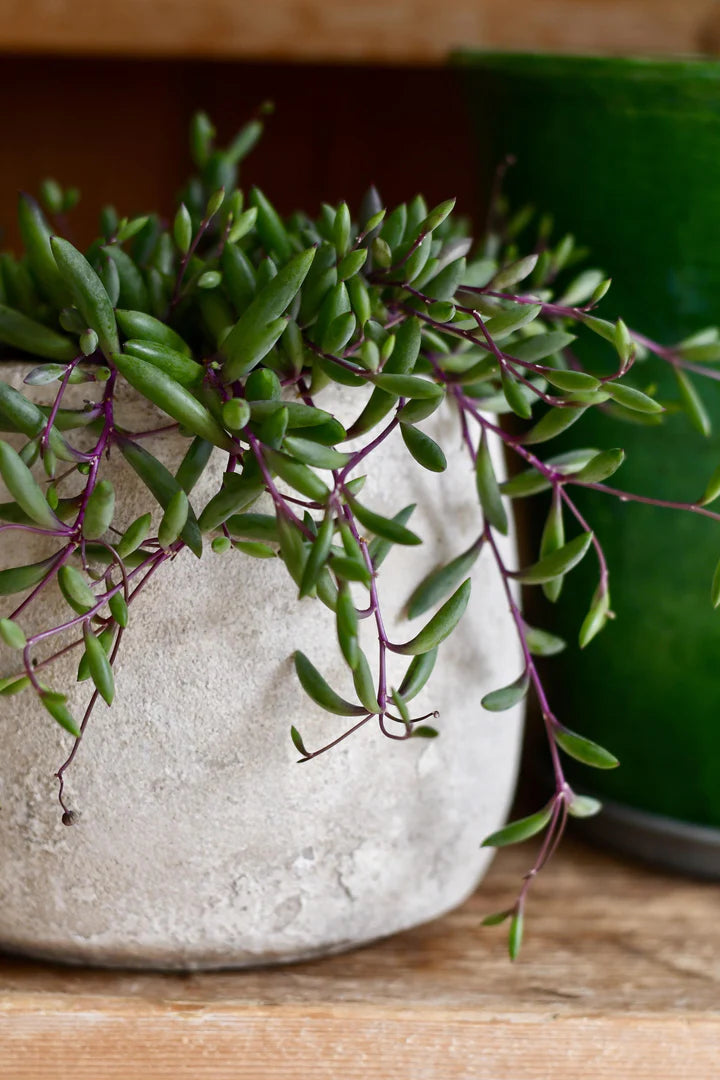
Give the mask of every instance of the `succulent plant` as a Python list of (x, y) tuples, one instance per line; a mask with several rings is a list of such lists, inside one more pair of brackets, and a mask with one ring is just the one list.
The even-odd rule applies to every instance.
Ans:
[[(589, 554), (598, 561), (598, 583), (578, 638), (586, 648), (611, 616), (608, 567), (600, 543), (572, 499), (574, 487), (718, 518), (707, 506), (720, 492), (719, 471), (700, 500), (683, 505), (623, 491), (607, 483), (623, 461), (622, 449), (586, 449), (547, 455), (543, 448), (593, 408), (641, 420), (680, 407), (702, 432), (709, 425), (691, 374), (716, 376), (720, 339), (714, 329), (667, 348), (595, 313), (610, 284), (598, 270), (577, 268), (583, 257), (570, 236), (553, 243), (548, 221), (541, 219), (524, 255), (517, 242), (534, 228), (529, 210), (501, 217), (476, 245), (450, 200), (430, 209), (420, 195), (388, 212), (372, 188), (355, 216), (345, 203), (282, 218), (260, 190), (237, 187), (238, 165), (261, 135), (262, 119), (253, 119), (225, 150), (216, 147), (212, 123), (199, 113), (191, 125), (191, 149), (199, 174), (189, 181), (172, 222), (154, 213), (129, 219), (103, 209), (99, 237), (83, 252), (60, 235), (78, 194), (47, 181), (40, 204), (23, 193), (18, 204), (23, 253), (0, 255), (0, 341), (3, 358), (36, 361), (25, 383), (48, 386), (45, 406), (0, 380), (0, 429), (25, 439), (0, 440), (0, 473), (13, 500), (0, 505), (0, 530), (47, 536), (53, 552), (40, 562), (0, 570), (0, 595), (9, 598), (0, 634), (18, 662), (0, 684), (0, 696), (29, 692), (75, 742), (57, 773), (63, 822), (72, 825), (77, 815), (64, 799), (63, 781), (99, 699), (114, 701), (113, 667), (144, 583), (187, 548), (196, 557), (281, 558), (299, 594), (324, 605), (356, 691), (353, 701), (342, 698), (302, 652), (295, 653), (296, 676), (311, 699), (329, 712), (348, 717), (348, 729), (322, 747), (308, 748), (295, 728), (290, 734), (302, 762), (314, 758), (371, 722), (393, 741), (437, 736), (436, 713), (415, 716), (411, 702), (431, 676), (438, 649), (462, 617), (469, 599), (473, 562), (489, 548), (499, 569), (524, 659), (515, 681), (484, 696), (484, 709), (503, 711), (534, 693), (544, 719), (555, 777), (555, 789), (544, 808), (483, 840), (498, 847), (543, 834), (540, 850), (515, 903), (485, 922), (510, 921), (510, 955), (519, 951), (527, 890), (556, 847), (568, 817), (597, 812), (598, 802), (571, 789), (563, 771), (562, 754), (601, 769), (618, 765), (612, 754), (564, 725), (547, 699), (536, 661), (564, 649), (565, 642), (525, 621), (516, 587), (538, 587), (557, 601), (564, 577)], [(417, 467), (443, 472), (445, 452), (423, 429), (423, 421), (440, 408), (452, 410), (474, 472), (467, 498), (477, 503), (477, 536), (471, 546), (418, 582), (406, 609), (412, 618), (433, 612), (422, 629), (399, 642), (388, 639), (378, 586), (381, 565), (392, 545), (417, 546), (410, 505), (384, 517), (363, 500), (363, 473), (372, 468), (373, 453), (396, 428)], [(168, 416), (164, 430), (186, 439), (187, 451), (175, 474), (142, 444), (149, 431), (128, 430), (116, 421), (113, 402), (123, 381)], [(508, 501), (550, 492), (550, 505), (537, 559), (529, 566), (507, 566), (496, 539), (509, 531)], [(121, 454), (147, 487), (148, 511), (129, 525), (116, 525), (115, 493), (102, 468), (108, 454)], [(74, 650), (91, 688), (84, 716), (71, 715), (64, 687), (53, 684), (53, 660)], [(676, 403), (655, 401), (638, 362), (650, 353), (671, 366), (679, 383)], [(22, 627), (29, 608), (38, 609), (51, 582), (58, 585), (68, 606), (65, 621), (31, 634)], [(212, 454), (225, 456), (223, 481), (206, 506), (193, 505), (193, 491)], [(317, 401), (327, 384), (338, 383), (358, 408), (348, 429)], [(603, 375), (581, 362), (574, 342), (586, 336), (601, 340), (609, 358)], [(497, 479), (489, 449), (490, 439), (501, 439), (511, 464), (510, 480)], [(84, 381), (93, 397), (81, 410), (63, 407), (66, 387)], [(358, 624), (365, 618), (375, 625), (376, 664), (359, 647)], [(387, 654), (407, 656), (407, 672), (398, 686), (388, 684)], [(163, 513), (155, 535), (150, 512), (158, 503)], [(716, 575), (711, 598), (720, 603), (720, 575)], [(264, 495), (272, 511), (252, 509)]]

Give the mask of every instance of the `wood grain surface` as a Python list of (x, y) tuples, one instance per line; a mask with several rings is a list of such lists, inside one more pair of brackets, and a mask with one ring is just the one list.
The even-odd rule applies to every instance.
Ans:
[(462, 45), (496, 48), (675, 53), (696, 50), (713, 4), (711, 0), (566, 0), (516, 0), (511, 7), (493, 0), (392, 0), (269, 0), (261, 5), (247, 0), (111, 0), (93, 4), (80, 0), (4, 0), (0, 6), (0, 50), (108, 55), (141, 55), (366, 61), (390, 61), (396, 63), (443, 62), (449, 49)]
[(569, 843), (535, 886), (524, 951), (514, 966), (507, 961), (502, 930), (479, 929), (481, 915), (508, 902), (527, 863), (527, 852), (516, 850), (498, 857), (484, 886), (459, 910), (436, 922), (353, 953), (279, 969), (182, 976), (71, 970), (8, 959), (0, 964), (0, 1079), (35, 1080), (71, 1075), (74, 1080), (197, 1080), (568, 1080), (713, 1080), (720, 1067), (720, 886), (675, 878)]

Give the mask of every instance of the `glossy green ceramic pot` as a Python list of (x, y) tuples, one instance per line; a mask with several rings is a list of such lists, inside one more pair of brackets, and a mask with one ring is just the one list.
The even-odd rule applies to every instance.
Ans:
[[(620, 313), (631, 326), (669, 344), (720, 319), (720, 64), (711, 61), (614, 59), (472, 53), (459, 56), (475, 121), (486, 185), (501, 158), (512, 152), (518, 163), (508, 172), (506, 190), (515, 204), (527, 202), (554, 213), (557, 230), (573, 232), (592, 252), (592, 262), (612, 275), (614, 287), (598, 313), (610, 319)], [(610, 808), (594, 828), (612, 832), (614, 843), (679, 866), (720, 877), (720, 618), (709, 603), (709, 583), (720, 553), (720, 527), (694, 516), (594, 499), (578, 499), (609, 555), (615, 621), (581, 654), (574, 648), (555, 664), (553, 692), (565, 722), (611, 748), (621, 758), (622, 768), (606, 774), (585, 771), (584, 787), (593, 786)], [(589, 415), (572, 430), (574, 445), (625, 446), (629, 459), (614, 479), (625, 489), (670, 499), (696, 499), (720, 461), (720, 383), (703, 385), (715, 433), (703, 440), (680, 414), (658, 428), (636, 426)], [(574, 641), (593, 587), (596, 569), (589, 560), (567, 579), (563, 596), (549, 620)], [(642, 369), (643, 380), (657, 379), (661, 389), (669, 374), (656, 365)]]

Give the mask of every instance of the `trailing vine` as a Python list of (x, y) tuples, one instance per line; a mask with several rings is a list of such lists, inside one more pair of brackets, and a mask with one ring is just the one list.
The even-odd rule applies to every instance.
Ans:
[[(656, 419), (668, 408), (683, 409), (699, 432), (710, 428), (693, 376), (719, 377), (720, 337), (714, 328), (669, 348), (595, 313), (611, 284), (598, 271), (574, 269), (582, 255), (568, 236), (553, 244), (542, 221), (531, 254), (521, 255), (516, 242), (531, 226), (525, 210), (475, 246), (449, 200), (430, 210), (420, 196), (387, 212), (373, 188), (354, 219), (346, 203), (282, 219), (258, 188), (245, 195), (237, 185), (237, 167), (261, 135), (262, 119), (254, 118), (225, 150), (216, 148), (211, 122), (200, 113), (192, 123), (191, 146), (199, 174), (188, 183), (172, 223), (155, 214), (120, 220), (110, 207), (101, 213), (100, 236), (84, 253), (58, 233), (77, 194), (44, 184), (43, 205), (23, 194), (18, 205), (23, 254), (0, 254), (0, 339), (5, 357), (37, 360), (24, 383), (49, 388), (46, 404), (0, 380), (0, 429), (13, 437), (0, 442), (0, 473), (11, 499), (0, 505), (0, 531), (44, 536), (51, 550), (40, 562), (0, 569), (0, 596), (12, 597), (0, 633), (18, 660), (0, 683), (0, 697), (28, 692), (73, 739), (69, 753), (57, 771), (62, 821), (74, 825), (78, 813), (66, 802), (64, 781), (100, 699), (111, 706), (115, 692), (114, 668), (135, 601), (158, 570), (184, 552), (281, 559), (301, 596), (326, 605), (354, 686), (355, 700), (341, 698), (302, 651), (295, 654), (296, 675), (308, 696), (326, 711), (348, 717), (347, 730), (318, 748), (307, 748), (299, 731), (290, 732), (301, 761), (309, 762), (371, 722), (391, 741), (436, 737), (436, 712), (415, 715), (411, 703), (431, 676), (439, 647), (457, 625), (469, 601), (473, 563), (487, 549), (498, 568), (523, 657), (516, 680), (484, 696), (485, 710), (504, 711), (533, 693), (544, 718), (555, 786), (544, 808), (483, 840), (495, 848), (543, 834), (540, 849), (514, 903), (485, 922), (509, 921), (511, 956), (519, 951), (527, 892), (560, 840), (568, 818), (598, 812), (597, 801), (572, 789), (563, 769), (563, 754), (600, 769), (618, 765), (612, 753), (566, 727), (548, 698), (536, 661), (566, 647), (559, 638), (526, 622), (517, 587), (539, 587), (555, 602), (566, 575), (592, 552), (599, 574), (578, 639), (585, 648), (611, 617), (610, 571), (600, 543), (574, 500), (576, 489), (720, 519), (708, 506), (720, 493), (720, 470), (697, 502), (677, 503), (607, 484), (624, 460), (623, 450), (591, 448), (542, 456), (538, 449), (562, 434), (589, 409)], [(393, 545), (417, 546), (410, 505), (384, 517), (362, 500), (363, 472), (387, 438), (399, 430), (410, 457), (425, 470), (445, 471), (445, 453), (421, 426), (439, 408), (452, 410), (474, 471), (479, 526), (473, 544), (419, 582), (408, 602), (409, 617), (434, 612), (420, 632), (396, 642), (388, 635), (377, 585), (383, 561)], [(536, 562), (509, 566), (497, 539), (509, 533), (508, 501), (542, 494), (551, 500)], [(121, 454), (148, 489), (148, 512), (125, 523), (103, 468), (109, 456)], [(116, 420), (115, 397), (126, 382), (168, 418), (151, 430), (129, 430)], [(78, 656), (78, 680), (91, 683), (87, 705), (81, 717), (71, 714), (66, 689), (52, 682), (53, 663), (70, 652)], [(638, 362), (650, 355), (673, 370), (679, 391), (675, 403), (656, 401)], [(68, 612), (62, 622), (32, 633), (24, 628), (26, 612), (41, 607), (50, 587), (60, 588)], [(332, 382), (359, 394), (355, 419), (347, 429), (322, 404), (322, 391)], [(185, 438), (188, 450), (175, 473), (146, 449), (145, 438), (168, 433)], [(212, 455), (225, 458), (222, 484), (205, 506), (193, 505), (194, 490)], [(614, 359), (599, 375), (577, 357), (575, 339), (595, 335)], [(499, 439), (512, 465), (510, 479), (497, 478), (489, 447)], [(94, 395), (81, 409), (66, 407), (66, 390), (82, 381)], [(374, 625), (378, 655), (369, 659), (358, 642), (363, 619)], [(390, 653), (409, 658), (405, 676), (396, 687), (387, 678)], [(271, 498), (272, 513), (252, 509), (262, 496)], [(711, 600), (720, 603), (720, 575), (716, 574)]]

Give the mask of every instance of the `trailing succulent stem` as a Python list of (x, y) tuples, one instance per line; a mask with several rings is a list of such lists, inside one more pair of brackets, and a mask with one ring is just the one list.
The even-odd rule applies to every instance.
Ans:
[[(435, 712), (415, 715), (410, 704), (430, 678), (439, 646), (452, 632), (468, 604), (472, 567), (482, 549), (489, 551), (502, 580), (524, 659), (515, 681), (484, 696), (485, 710), (506, 710), (533, 693), (545, 724), (556, 785), (545, 807), (484, 839), (496, 848), (542, 834), (540, 851), (514, 905), (485, 921), (510, 920), (510, 955), (518, 953), (528, 887), (556, 848), (569, 815), (586, 816), (600, 809), (596, 801), (571, 789), (563, 769), (563, 754), (599, 769), (618, 765), (611, 753), (565, 726), (548, 701), (536, 660), (562, 650), (564, 641), (527, 623), (518, 600), (519, 586), (540, 587), (555, 602), (566, 574), (591, 553), (598, 565), (597, 586), (578, 637), (585, 648), (611, 617), (608, 567), (600, 543), (574, 500), (575, 488), (720, 519), (708, 506), (720, 493), (720, 470), (699, 501), (679, 504), (614, 488), (607, 482), (624, 461), (621, 449), (590, 448), (546, 456), (539, 451), (592, 408), (655, 423), (666, 409), (682, 409), (702, 434), (710, 428), (693, 376), (720, 377), (709, 364), (720, 360), (720, 335), (711, 329), (669, 348), (594, 314), (610, 283), (596, 270), (572, 270), (580, 255), (568, 236), (553, 245), (545, 221), (524, 257), (515, 240), (531, 226), (524, 211), (474, 247), (450, 200), (430, 210), (419, 196), (387, 213), (373, 188), (355, 219), (346, 204), (282, 219), (261, 191), (237, 188), (237, 165), (259, 137), (263, 122), (254, 119), (225, 150), (216, 148), (211, 123), (201, 114), (192, 124), (191, 147), (200, 174), (189, 182), (172, 223), (154, 214), (128, 219), (103, 210), (99, 236), (84, 253), (55, 232), (78, 195), (45, 184), (44, 208), (24, 194), (19, 201), (22, 256), (0, 255), (0, 343), (7, 358), (28, 357), (38, 361), (24, 382), (49, 388), (45, 406), (0, 380), (0, 428), (14, 437), (0, 442), (0, 473), (11, 498), (0, 506), (0, 531), (43, 536), (50, 552), (39, 562), (0, 570), (0, 595), (11, 597), (0, 635), (18, 659), (0, 683), (0, 696), (28, 692), (75, 741), (57, 773), (64, 823), (73, 824), (77, 816), (64, 799), (64, 780), (98, 701), (113, 704), (115, 663), (135, 600), (159, 569), (187, 549), (199, 558), (207, 542), (217, 556), (234, 550), (250, 558), (280, 558), (302, 597), (327, 605), (355, 689), (352, 701), (341, 697), (301, 651), (294, 654), (298, 679), (308, 696), (326, 711), (349, 718), (344, 734), (310, 750), (294, 727), (290, 736), (306, 763), (373, 721), (391, 741), (435, 737)], [(416, 546), (422, 540), (411, 528), (412, 505), (386, 518), (362, 500), (363, 472), (387, 438), (398, 431), (416, 464), (439, 474), (448, 466), (443, 450), (421, 426), (440, 407), (452, 410), (473, 469), (479, 523), (474, 543), (421, 581), (408, 601), (409, 617), (435, 611), (421, 631), (398, 642), (388, 636), (378, 590), (379, 568), (393, 545)], [(537, 558), (529, 567), (508, 566), (497, 538), (509, 531), (508, 501), (549, 492), (549, 510)], [(104, 463), (119, 453), (148, 489), (148, 511), (133, 522), (120, 522)], [(115, 397), (125, 382), (166, 416), (153, 430), (127, 430), (116, 420)], [(77, 678), (92, 688), (82, 717), (71, 714), (66, 689), (52, 682), (54, 660), (73, 652), (78, 658)], [(678, 388), (677, 402), (657, 402), (638, 362), (651, 354), (673, 370)], [(356, 417), (347, 429), (317, 401), (329, 382), (359, 393)], [(59, 588), (68, 611), (59, 624), (29, 633), (25, 615), (41, 606), (51, 586)], [(145, 438), (166, 433), (186, 439), (187, 451), (175, 473), (146, 449)], [(221, 486), (202, 507), (192, 494), (213, 453), (227, 462)], [(600, 338), (612, 360), (599, 375), (579, 360), (574, 342)], [(499, 440), (513, 464), (510, 480), (498, 480), (490, 449)], [(92, 397), (80, 410), (66, 407), (66, 388), (83, 381)], [(408, 657), (407, 673), (397, 687), (388, 680), (388, 654)], [(362, 620), (373, 625), (378, 654), (370, 659), (359, 645)], [(713, 603), (720, 604), (720, 572), (711, 587)]]

